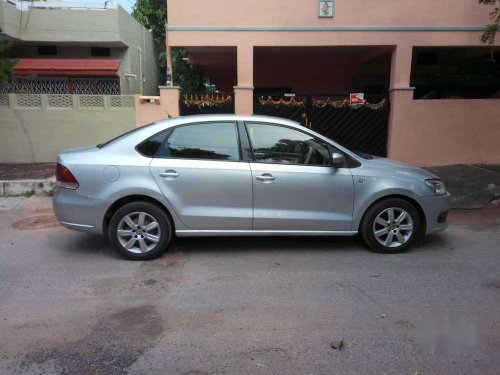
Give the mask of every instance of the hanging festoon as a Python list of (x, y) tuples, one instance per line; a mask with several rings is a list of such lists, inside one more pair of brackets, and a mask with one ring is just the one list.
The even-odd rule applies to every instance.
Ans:
[(312, 103), (313, 107), (318, 108), (346, 108), (357, 109), (366, 108), (376, 110), (384, 108), (387, 104), (386, 99), (382, 99), (379, 103), (369, 103), (366, 99), (358, 100), (354, 101), (347, 99), (336, 100), (329, 97), (324, 98), (313, 98)]
[(305, 99), (297, 99), (294, 97), (286, 98), (274, 99), (270, 96), (266, 97), (268, 98), (260, 97), (259, 100), (259, 104), (263, 106), (274, 106), (278, 107), (282, 106), (289, 107), (305, 107)]
[(187, 107), (194, 106), (200, 109), (203, 107), (219, 107), (228, 104), (232, 104), (232, 96), (228, 94), (204, 94), (206, 95), (200, 94), (199, 97), (197, 93), (194, 97), (191, 93), (191, 95), (184, 95), (184, 103)]

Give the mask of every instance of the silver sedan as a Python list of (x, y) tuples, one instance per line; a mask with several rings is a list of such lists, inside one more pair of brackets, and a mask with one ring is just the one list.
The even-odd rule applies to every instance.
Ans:
[(359, 233), (371, 250), (383, 253), (394, 253), (406, 250), (421, 236), (445, 229), (450, 197), (439, 178), (427, 171), (405, 164), (352, 151), (313, 131), (289, 120), (263, 116), (203, 115), (168, 119), (137, 129), (95, 147), (65, 151), (59, 155), (56, 174), (58, 183), (53, 200), (55, 214), (61, 224), (71, 229), (105, 235), (116, 249), (125, 257), (138, 260), (149, 259), (162, 255), (174, 236), (208, 236), (321, 235), (352, 236)]

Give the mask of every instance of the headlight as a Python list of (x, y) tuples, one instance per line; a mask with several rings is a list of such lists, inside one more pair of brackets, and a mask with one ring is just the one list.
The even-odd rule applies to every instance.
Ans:
[(430, 188), (434, 195), (443, 195), (447, 193), (444, 183), (440, 180), (436, 179), (427, 179), (429, 180), (425, 180), (426, 185)]

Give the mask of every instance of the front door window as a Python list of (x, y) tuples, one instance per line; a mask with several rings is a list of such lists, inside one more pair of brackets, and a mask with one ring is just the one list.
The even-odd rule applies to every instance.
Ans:
[(255, 162), (319, 166), (331, 166), (331, 161), (328, 146), (323, 142), (316, 139), (310, 135), (300, 131), (281, 126), (255, 123), (249, 123), (247, 126), (254, 153)]

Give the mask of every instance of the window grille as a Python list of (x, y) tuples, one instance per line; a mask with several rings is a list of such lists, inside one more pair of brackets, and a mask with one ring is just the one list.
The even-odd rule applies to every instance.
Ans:
[(76, 78), (54, 77), (47, 77), (32, 79), (25, 77), (17, 77), (14, 81), (0, 86), (0, 94), (16, 93), (19, 94), (47, 94), (62, 95), (71, 94), (94, 95), (120, 95), (120, 83), (119, 78)]

